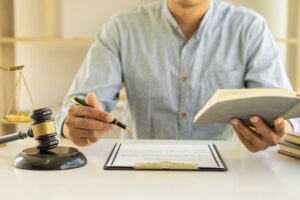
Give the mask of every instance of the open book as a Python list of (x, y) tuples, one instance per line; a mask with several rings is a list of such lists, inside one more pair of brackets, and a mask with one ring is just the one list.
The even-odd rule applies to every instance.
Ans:
[(295, 118), (300, 117), (300, 97), (297, 97), (295, 92), (283, 89), (277, 89), (262, 88), (258, 89), (248, 89), (218, 90), (211, 98), (207, 103), (197, 114), (194, 118), (194, 124), (224, 123), (230, 123), (232, 118), (238, 118), (242, 120), (246, 125), (251, 126), (251, 122), (248, 120), (251, 116), (255, 115), (259, 116), (263, 118), (265, 122), (272, 126), (274, 118), (278, 117), (282, 117), (286, 119)]

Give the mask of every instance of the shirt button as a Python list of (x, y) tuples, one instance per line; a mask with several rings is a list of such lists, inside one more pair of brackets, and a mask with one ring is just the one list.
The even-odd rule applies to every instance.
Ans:
[(183, 81), (184, 81), (188, 80), (188, 76), (187, 76), (184, 75), (179, 78)]
[(187, 116), (187, 112), (181, 112), (180, 115), (182, 118), (186, 118)]

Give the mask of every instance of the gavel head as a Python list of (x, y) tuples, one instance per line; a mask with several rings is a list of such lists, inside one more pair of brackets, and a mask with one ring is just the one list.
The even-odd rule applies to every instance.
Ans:
[(50, 150), (51, 149), (57, 147), (58, 143), (58, 140), (54, 137), (57, 135), (55, 127), (54, 119), (51, 118), (52, 113), (51, 109), (47, 108), (40, 108), (42, 109), (37, 109), (31, 112), (30, 116), (33, 121), (32, 128), (31, 126), (31, 131), (34, 137), (38, 142), (37, 148), (42, 151)]

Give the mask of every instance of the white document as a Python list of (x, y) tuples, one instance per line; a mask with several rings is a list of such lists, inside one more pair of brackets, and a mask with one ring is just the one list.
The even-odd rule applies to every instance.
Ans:
[(174, 144), (162, 143), (157, 144), (145, 143), (117, 143), (106, 165), (108, 167), (133, 167), (137, 164), (146, 163), (162, 163), (167, 162), (181, 164), (196, 164), (200, 168), (225, 168), (216, 149), (213, 144), (182, 144), (178, 143)]

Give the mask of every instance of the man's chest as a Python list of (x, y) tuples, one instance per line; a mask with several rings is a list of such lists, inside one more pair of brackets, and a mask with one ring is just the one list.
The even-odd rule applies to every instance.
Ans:
[[(219, 80), (225, 78), (233, 72), (236, 76), (244, 73), (246, 66), (246, 61), (243, 42), (237, 37), (230, 37), (220, 31), (216, 33), (208, 35), (204, 35), (198, 39), (192, 38), (188, 41), (183, 40), (179, 35), (174, 34), (170, 36), (154, 34), (144, 35), (150, 38), (137, 39), (137, 38), (127, 41), (127, 48), (121, 54), (123, 58), (122, 63), (124, 76), (127, 81), (132, 80), (136, 80), (136, 82), (144, 82), (151, 83), (158, 82), (162, 84), (168, 82), (175, 85), (183, 81), (188, 80), (193, 85), (206, 78), (216, 79)], [(189, 77), (188, 79), (182, 77)]]

